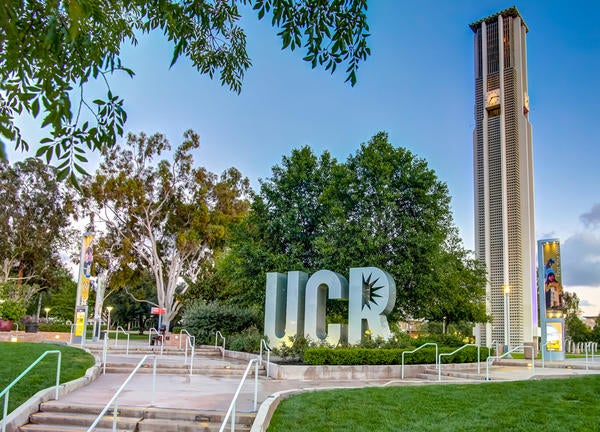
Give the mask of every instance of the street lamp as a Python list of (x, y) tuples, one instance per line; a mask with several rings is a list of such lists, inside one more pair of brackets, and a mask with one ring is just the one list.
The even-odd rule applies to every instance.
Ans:
[(509, 285), (505, 285), (501, 288), (503, 288), (505, 303), (505, 342), (508, 350), (510, 350), (510, 307), (509, 296), (511, 287)]
[(46, 322), (48, 319), (48, 314), (51, 308), (47, 307), (44, 308), (44, 309), (46, 316)]
[(107, 336), (110, 329), (110, 320), (111, 312), (113, 308), (112, 306), (109, 306), (105, 308), (108, 312), (107, 325)]

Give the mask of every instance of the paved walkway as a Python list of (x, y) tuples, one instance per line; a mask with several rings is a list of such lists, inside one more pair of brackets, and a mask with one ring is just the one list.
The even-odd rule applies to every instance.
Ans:
[[(202, 375), (202, 369), (209, 365), (219, 365), (224, 368), (234, 365), (247, 364), (247, 361), (216, 357), (195, 357), (193, 376), (185, 375), (156, 375), (154, 399), (152, 373), (138, 373), (130, 381), (119, 398), (119, 405), (150, 406), (169, 408), (181, 408), (226, 411), (239, 384), (242, 374), (229, 377), (221, 377)], [(536, 362), (535, 370), (527, 366), (527, 361), (513, 360), (500, 366), (492, 366), (490, 374), (492, 380), (520, 380), (572, 376), (590, 374), (600, 374), (600, 359), (596, 358), (594, 362), (589, 364), (590, 371), (585, 369), (585, 359), (570, 360), (563, 362), (546, 362), (545, 368), (541, 368), (541, 362)], [(277, 380), (260, 377), (258, 381), (258, 403), (274, 404), (273, 394), (285, 394), (310, 389), (402, 385), (431, 385), (439, 382), (415, 379), (395, 380), (308, 381), (302, 380)], [(60, 398), (61, 402), (100, 404), (106, 404), (127, 378), (128, 374), (106, 374), (98, 377), (95, 381)], [(237, 408), (238, 412), (254, 412), (254, 378), (248, 378), (242, 389)], [(126, 355), (108, 353), (107, 362), (131, 364), (131, 370), (144, 357), (141, 353)], [(159, 363), (174, 363), (183, 364), (185, 358), (181, 355), (165, 354), (159, 357)], [(471, 380), (449, 380), (442, 377), (443, 383), (474, 382)], [(481, 374), (485, 377), (486, 371), (485, 361), (481, 365)], [(257, 422), (264, 421), (259, 411)], [(152, 360), (146, 363), (151, 366)]]

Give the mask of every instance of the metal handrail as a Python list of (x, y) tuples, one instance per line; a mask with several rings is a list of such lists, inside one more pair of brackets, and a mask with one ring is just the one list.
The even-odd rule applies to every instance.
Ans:
[(223, 341), (222, 348), (222, 356), (224, 359), (225, 353), (225, 345), (226, 341), (225, 338), (220, 331), (216, 331), (215, 342), (215, 348), (219, 347), (218, 346), (217, 341), (218, 343), (218, 339), (219, 335), (221, 337)]
[(441, 382), (441, 371), (442, 367), (441, 358), (443, 356), (450, 356), (464, 349), (469, 346), (473, 346), (477, 347), (478, 355), (478, 359), (477, 363), (478, 367), (477, 369), (477, 373), (480, 374), (480, 346), (477, 344), (466, 344), (451, 353), (443, 353), (439, 354), (438, 359), (439, 366), (438, 369), (438, 381)]
[(258, 359), (251, 359), (249, 362), (241, 380), (235, 393), (231, 403), (220, 427), (219, 432), (223, 432), (225, 429), (228, 420), (231, 416), (231, 426), (230, 431), (233, 432), (235, 431), (235, 421), (237, 400), (239, 396), (240, 392), (248, 374), (253, 363), (255, 364), (255, 374), (254, 397), (253, 411), (256, 412), (257, 410), (258, 386)]
[(267, 353), (267, 360), (266, 371), (267, 379), (269, 376), (270, 356), (271, 350), (267, 343), (265, 339), (261, 339), (260, 348), (259, 360), (259, 364), (262, 366), (263, 347), (264, 345), (264, 348)]
[(186, 341), (185, 350), (184, 364), (187, 364), (188, 346), (189, 346), (191, 351), (190, 370), (190, 376), (192, 376), (192, 372), (194, 359), (195, 347), (195, 336), (191, 335), (187, 330), (183, 329), (182, 328), (180, 332), (179, 345), (180, 350), (181, 348), (182, 335), (184, 331), (187, 335)]
[(152, 328), (149, 329), (149, 339), (148, 346), (150, 346), (151, 345), (152, 335), (153, 332), (157, 334), (158, 338), (159, 341), (160, 339), (161, 355), (162, 357), (164, 346), (164, 335), (161, 334), (157, 329), (152, 327)]
[(437, 361), (438, 359), (438, 345), (437, 343), (429, 342), (431, 343), (426, 343), (411, 351), (403, 351), (402, 353), (401, 370), (401, 379), (404, 379), (404, 355), (408, 353), (409, 354), (413, 353), (417, 351), (426, 346), (429, 346), (434, 345), (436, 350), (435, 356), (436, 364), (436, 369), (439, 369), (439, 365)]
[(146, 360), (151, 357), (154, 359), (153, 368), (152, 393), (151, 400), (151, 406), (154, 405), (155, 398), (156, 378), (157, 359), (155, 354), (149, 354), (144, 356), (137, 365), (125, 381), (119, 388), (100, 413), (92, 424), (87, 430), (87, 432), (92, 432), (97, 425), (108, 410), (114, 403), (113, 416), (113, 424), (112, 428), (113, 432), (116, 432), (117, 425), (118, 405), (118, 398), (120, 394), (131, 380), (135, 374), (141, 367)]
[(498, 351), (499, 343), (497, 340), (492, 340), (490, 344), (491, 347), (493, 347), (495, 346), (494, 352), (497, 356), (499, 353)]
[(588, 349), (591, 348), (591, 358), (592, 364), (594, 361), (594, 352), (597, 348), (597, 342), (589, 341), (585, 343), (585, 350), (586, 360), (585, 362), (586, 366), (586, 370), (589, 370), (588, 357)]
[(106, 373), (107, 353), (108, 349), (108, 340), (107, 333), (104, 333), (103, 346), (102, 356), (103, 374), (104, 376)]
[(535, 374), (535, 350), (533, 346), (525, 345), (520, 345), (505, 353), (500, 356), (489, 356), (486, 360), (486, 381), (490, 381), (489, 374), (489, 367), (494, 361), (509, 355), (511, 353), (516, 351), (520, 349), (532, 349), (532, 370)]
[(184, 332), (187, 334), (188, 338), (193, 336), (187, 331), (188, 330), (182, 329), (180, 330), (179, 345), (179, 349), (181, 349), (182, 336)]
[(2, 432), (6, 432), (6, 422), (7, 416), (8, 404), (10, 393), (10, 389), (22, 378), (34, 367), (48, 354), (58, 354), (57, 369), (56, 375), (55, 394), (55, 400), (58, 400), (59, 396), (60, 373), (61, 361), (61, 351), (57, 350), (49, 350), (40, 355), (35, 361), (16, 378), (0, 393), (0, 398), (4, 396), (4, 402), (2, 424)]
[(128, 355), (129, 350), (130, 334), (124, 330), (125, 329), (121, 326), (117, 326), (116, 331), (115, 337), (115, 341), (114, 346), (117, 346), (118, 340), (119, 328), (123, 333), (123, 334), (127, 336), (126, 355)]

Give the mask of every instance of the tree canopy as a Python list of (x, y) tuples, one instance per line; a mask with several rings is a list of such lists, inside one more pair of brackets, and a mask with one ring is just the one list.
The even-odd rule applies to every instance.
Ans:
[(181, 298), (191, 282), (196, 281), (204, 262), (212, 260), (214, 252), (223, 246), (228, 231), (227, 227), (245, 214), (248, 206), (249, 182), (233, 167), (218, 176), (201, 167), (195, 167), (191, 152), (199, 146), (198, 134), (187, 130), (182, 143), (172, 152), (170, 144), (160, 133), (151, 136), (130, 134), (126, 144), (104, 149), (102, 162), (96, 174), (82, 184), (84, 194), (82, 215), (92, 214), (99, 237), (109, 261), (104, 267), (112, 269), (108, 285), (115, 288), (114, 283), (125, 288), (132, 278), (149, 271), (153, 275), (159, 307), (167, 309), (164, 319), (166, 326), (176, 316), (181, 306)]
[(313, 272), (324, 268), (346, 275), (350, 267), (376, 266), (393, 274), (397, 287), (396, 318), (424, 318), (441, 321), (445, 316), (448, 322), (470, 321), (485, 322), (485, 270), (462, 245), (452, 219), (447, 187), (424, 162), (406, 149), (393, 147), (385, 133), (379, 133), (343, 163), (339, 163), (326, 152), (318, 157), (306, 146), (283, 158), (281, 165), (273, 167), (271, 178), (264, 180), (247, 218), (233, 236), (230, 251), (217, 262), (217, 271), (227, 286), (222, 298), (230, 297), (237, 303), (264, 301), (265, 273), (269, 271), (285, 272), (295, 270)]
[(73, 209), (72, 197), (68, 186), (58, 182), (56, 170), (34, 157), (12, 165), (0, 162), (0, 232), (0, 283), (11, 283), (10, 297), (26, 304), (37, 291), (47, 289), (55, 279), (57, 272), (64, 266), (60, 251), (69, 250), (71, 237), (70, 219)]
[[(174, 45), (171, 66), (182, 56), (187, 57), (199, 72), (213, 78), (217, 76), (223, 85), (239, 93), (245, 71), (252, 65), (246, 50), (246, 35), (239, 23), (242, 14), (256, 13), (260, 20), (268, 16), (281, 39), (283, 49), (302, 49), (312, 67), (322, 66), (333, 73), (338, 66), (344, 67), (348, 81), (354, 86), (359, 63), (368, 57), (370, 50), (367, 45), (368, 27), (366, 16), (366, 0), (300, 1), (276, 0), (163, 0), (152, 2), (137, 0), (106, 1), (90, 0), (3, 0), (0, 5), (0, 135), (15, 144), (16, 148), (25, 151), (31, 147), (15, 122), (22, 115), (41, 116), (41, 127), (47, 128), (47, 135), (37, 147), (37, 155), (48, 160), (58, 158), (59, 178), (69, 176), (76, 183), (76, 172), (83, 173), (87, 150), (95, 150), (113, 146), (122, 133), (127, 118), (123, 99), (111, 91), (109, 77), (116, 72), (122, 72), (134, 77), (134, 71), (127, 67), (119, 55), (124, 44), (136, 44), (139, 34), (160, 31)], [(85, 84), (92, 80), (100, 80), (106, 84), (106, 96), (92, 101), (85, 98)], [(6, 154), (0, 149), (0, 158)]]

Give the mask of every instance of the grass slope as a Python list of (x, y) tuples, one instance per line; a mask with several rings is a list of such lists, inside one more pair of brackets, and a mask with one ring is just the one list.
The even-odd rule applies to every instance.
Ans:
[(393, 431), (466, 431), (471, 432), (497, 430), (512, 431), (585, 431), (600, 430), (600, 374), (564, 379), (458, 385), (431, 385), (419, 387), (408, 386), (322, 391), (301, 394), (282, 401), (272, 419), (267, 432), (320, 431), (324, 432)]
[[(48, 350), (61, 350), (61, 369), (60, 382), (64, 383), (85, 375), (86, 370), (94, 364), (94, 359), (92, 355), (78, 348), (42, 343), (22, 343), (0, 342), (0, 391), (2, 391), (41, 355)], [(9, 397), (8, 414), (40, 390), (54, 386), (56, 382), (56, 371), (58, 354), (49, 354), (38, 364), (10, 390)], [(4, 407), (4, 396), (0, 401), (0, 407)], [(0, 409), (0, 419), (4, 410)]]

